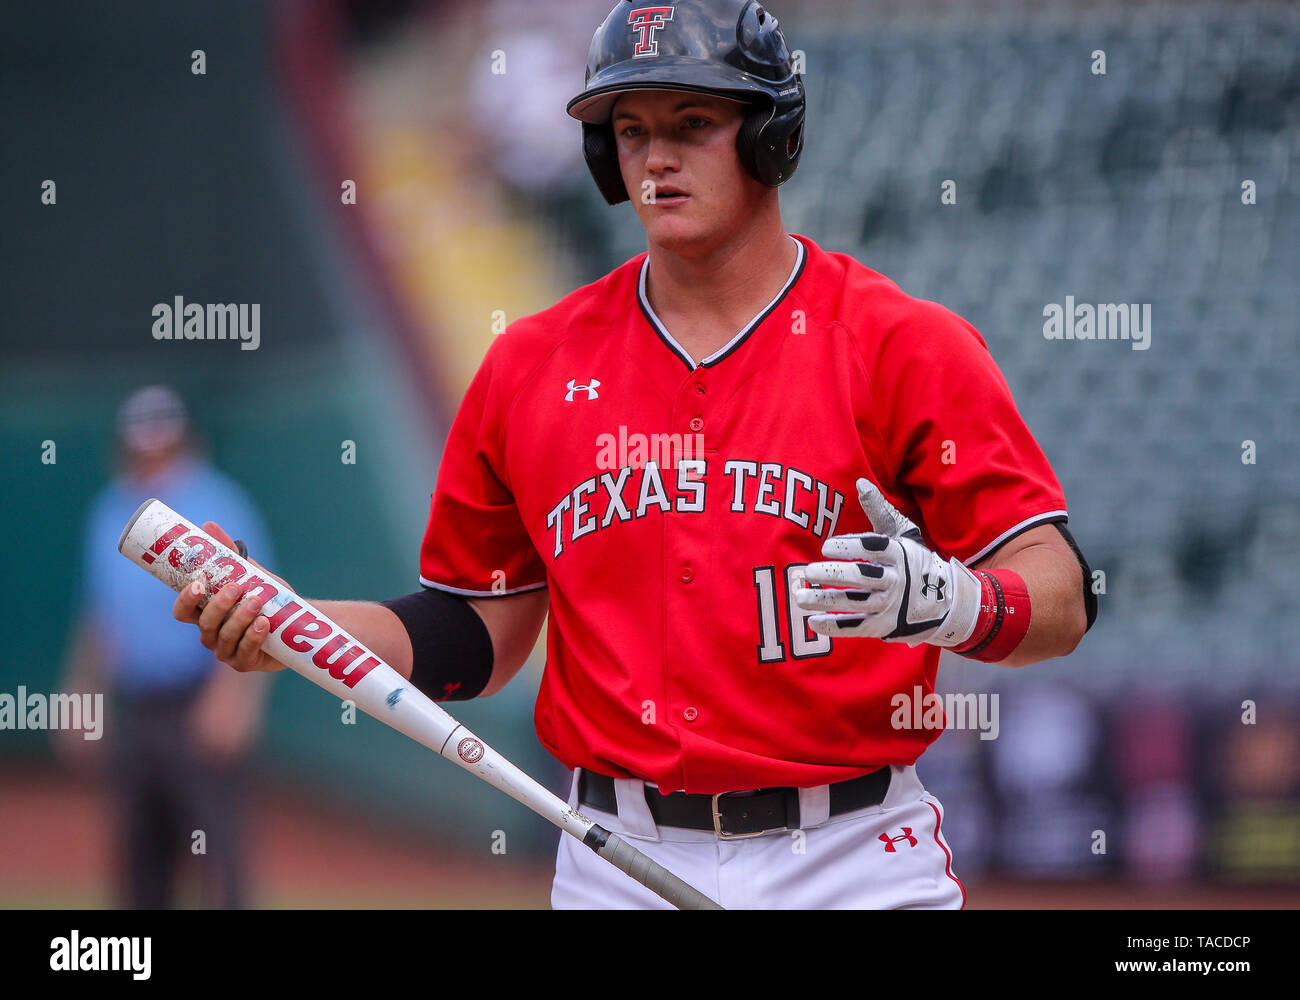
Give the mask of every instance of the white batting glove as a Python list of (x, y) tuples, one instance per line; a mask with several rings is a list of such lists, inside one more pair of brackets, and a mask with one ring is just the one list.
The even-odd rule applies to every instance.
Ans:
[(916, 645), (923, 643), (946, 647), (961, 645), (973, 634), (980, 611), (983, 584), (956, 557), (947, 561), (924, 546), (918, 526), (892, 506), (873, 483), (863, 477), (856, 482), (859, 500), (875, 531), (869, 533), (837, 535), (824, 542), (822, 556), (838, 561), (813, 563), (801, 570), (806, 586), (794, 589), (795, 602), (805, 611), (816, 612), (806, 620), (814, 632), (835, 637), (870, 637)]

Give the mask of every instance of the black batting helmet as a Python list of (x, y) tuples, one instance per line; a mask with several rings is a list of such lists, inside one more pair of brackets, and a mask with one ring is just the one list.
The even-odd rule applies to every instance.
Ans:
[(621, 93), (633, 90), (671, 90), (705, 93), (739, 100), (751, 106), (737, 137), (738, 154), (747, 171), (769, 187), (780, 186), (795, 172), (802, 149), (806, 99), (801, 77), (794, 71), (791, 53), (775, 17), (756, 0), (689, 0), (657, 5), (621, 0), (597, 30), (590, 46), (584, 91), (567, 104), (568, 113), (583, 123), (583, 147), (587, 164), (604, 198), (613, 206), (629, 199), (621, 174), (611, 122), (612, 106)]

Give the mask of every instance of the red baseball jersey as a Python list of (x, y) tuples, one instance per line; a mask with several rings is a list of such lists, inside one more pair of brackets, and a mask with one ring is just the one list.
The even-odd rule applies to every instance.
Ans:
[(540, 739), (565, 765), (699, 793), (782, 785), (809, 786), (848, 779), (888, 764), (913, 764), (941, 730), (893, 728), (891, 697), (933, 692), (939, 648), (817, 635), (790, 596), (795, 569), (821, 559), (820, 546), (831, 534), (872, 530), (856, 499), (855, 479), (865, 476), (920, 527), (933, 550), (972, 564), (1029, 527), (1067, 519), (1064, 493), (977, 330), (938, 303), (913, 298), (855, 260), (798, 235), (799, 259), (780, 295), (715, 354), (695, 364), (654, 314), (645, 293), (647, 255), (642, 254), (544, 311), (515, 322), (492, 344), (457, 413), (443, 457), (421, 555), (421, 583), (462, 595), (492, 597), (549, 587), (547, 659), (534, 717)]

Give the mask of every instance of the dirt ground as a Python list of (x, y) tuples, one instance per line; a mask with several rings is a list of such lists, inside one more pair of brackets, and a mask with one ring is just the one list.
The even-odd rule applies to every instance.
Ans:
[[(552, 867), (503, 855), (467, 854), (344, 812), (339, 807), (304, 798), (285, 786), (255, 792), (250, 811), (250, 881), (253, 904), (260, 908), (547, 908)], [(0, 855), (0, 907), (109, 907), (112, 903), (112, 834), (103, 797), (91, 783), (73, 779), (54, 769), (39, 772), (6, 770), (0, 773), (0, 807), (5, 833)]]

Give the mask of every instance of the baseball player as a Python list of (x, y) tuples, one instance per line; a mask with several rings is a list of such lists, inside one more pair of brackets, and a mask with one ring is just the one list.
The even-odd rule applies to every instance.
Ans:
[[(901, 710), (899, 699), (932, 698), (940, 650), (1016, 667), (1071, 652), (1096, 617), (1086, 564), (1068, 532), (1065, 495), (978, 332), (940, 305), (910, 297), (886, 278), (783, 227), (777, 188), (794, 174), (802, 150), (806, 95), (776, 18), (754, 0), (684, 0), (664, 5), (620, 1), (594, 35), (584, 91), (569, 103), (595, 183), (611, 205), (629, 200), (647, 234), (647, 251), (543, 312), (518, 320), (491, 345), (450, 430), (420, 557), (422, 590), (381, 604), (317, 603), (433, 698), (459, 701), (499, 691), (523, 665), (549, 609), (546, 662), (534, 718), (541, 741), (573, 771), (569, 802), (729, 908), (960, 908), (965, 897), (941, 830), (943, 807), (920, 783), (914, 764), (943, 728), (942, 712)], [(198, 613), (193, 591), (178, 597), (175, 616), (199, 625), (202, 643), (237, 670), (278, 669), (260, 650), (268, 619), (231, 584)], [(562, 836), (552, 894), (554, 907), (634, 908), (667, 905), (621, 872)]]

